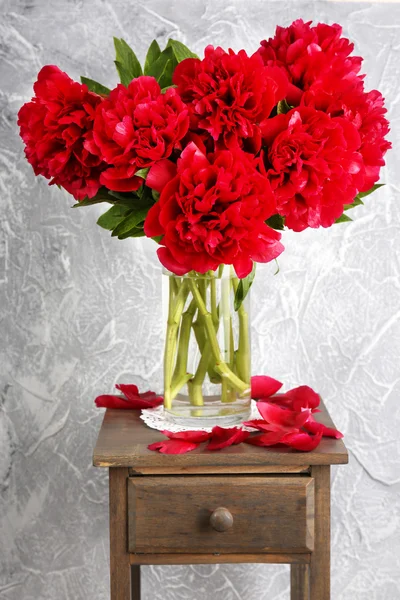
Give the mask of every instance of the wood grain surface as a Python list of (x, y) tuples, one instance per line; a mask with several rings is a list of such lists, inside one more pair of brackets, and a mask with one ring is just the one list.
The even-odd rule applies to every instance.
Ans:
[(128, 552), (127, 509), (127, 491), (128, 469), (124, 468), (117, 468), (109, 470), (109, 500), (110, 504), (109, 508), (110, 520), (110, 578), (111, 600), (129, 600), (131, 595), (130, 561)]
[[(244, 443), (215, 452), (207, 451), (204, 444), (192, 452), (181, 455), (163, 455), (147, 449), (149, 444), (166, 438), (161, 432), (148, 428), (140, 418), (138, 411), (116, 410), (107, 409), (93, 455), (93, 465), (100, 467), (131, 467), (138, 472), (142, 469), (167, 469), (172, 473), (184, 471), (189, 472), (191, 468), (214, 468), (231, 469), (239, 466), (243, 472), (248, 468), (267, 466), (290, 466), (344, 464), (348, 462), (348, 453), (342, 440), (324, 438), (317, 449), (308, 453), (300, 452), (287, 448), (279, 449), (255, 447)], [(321, 404), (322, 412), (317, 414), (316, 418), (327, 425), (334, 426), (324, 406)]]
[[(314, 488), (313, 479), (307, 476), (277, 477), (268, 476), (250, 477), (189, 476), (185, 477), (141, 476), (129, 478), (128, 490), (129, 551), (133, 553), (202, 553), (211, 554), (271, 552), (308, 553), (313, 549)], [(212, 514), (218, 507), (224, 507), (233, 517), (233, 525), (224, 532), (216, 531), (209, 522)]]
[(276, 554), (270, 553), (248, 554), (235, 553), (225, 554), (216, 553), (210, 554), (169, 554), (165, 553), (159, 554), (145, 554), (130, 554), (130, 561), (132, 565), (181, 565), (204, 564), (267, 564), (295, 564), (308, 565), (310, 561), (310, 553), (282, 553)]

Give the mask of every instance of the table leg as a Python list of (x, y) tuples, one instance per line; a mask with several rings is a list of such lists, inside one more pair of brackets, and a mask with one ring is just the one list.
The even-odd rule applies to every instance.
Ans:
[(140, 565), (132, 565), (131, 570), (131, 600), (141, 600), (141, 580)]
[[(110, 574), (111, 600), (131, 600), (131, 583), (130, 562), (128, 550), (127, 511), (127, 481), (129, 474), (127, 468), (114, 467), (109, 469), (109, 500), (110, 522)], [(133, 600), (140, 600), (139, 595)]]
[(313, 466), (311, 469), (311, 475), (314, 479), (315, 491), (315, 533), (314, 550), (311, 554), (310, 573), (310, 600), (330, 600), (330, 466)]
[(310, 586), (310, 570), (309, 565), (305, 564), (291, 564), (291, 600), (309, 600)]

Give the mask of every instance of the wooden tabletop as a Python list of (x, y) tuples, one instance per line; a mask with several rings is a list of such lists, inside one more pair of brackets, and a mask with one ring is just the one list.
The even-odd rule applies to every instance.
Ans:
[[(167, 438), (160, 432), (150, 428), (141, 420), (139, 411), (107, 409), (93, 454), (93, 464), (97, 467), (130, 467), (140, 473), (146, 470), (168, 470), (172, 472), (206, 468), (218, 471), (238, 468), (243, 469), (247, 467), (251, 471), (264, 470), (262, 468), (274, 465), (283, 467), (317, 465), (344, 464), (348, 463), (348, 453), (342, 440), (323, 438), (317, 449), (311, 452), (299, 452), (289, 448), (263, 448), (243, 443), (239, 445), (229, 447), (219, 451), (207, 451), (204, 444), (192, 452), (180, 455), (165, 455), (147, 449), (149, 444)], [(322, 412), (315, 415), (317, 420), (331, 427), (335, 427), (325, 407), (321, 402)]]

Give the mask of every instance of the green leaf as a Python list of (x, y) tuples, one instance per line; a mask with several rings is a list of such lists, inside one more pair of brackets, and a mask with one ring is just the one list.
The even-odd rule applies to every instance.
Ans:
[(113, 205), (111, 208), (101, 215), (97, 221), (97, 224), (104, 229), (112, 231), (114, 229), (123, 221), (126, 215), (129, 210), (128, 208), (120, 205)]
[(159, 194), (161, 193), (154, 190), (151, 191), (153, 200), (156, 202), (159, 200), (161, 194)]
[(354, 200), (353, 203), (345, 205), (344, 204), (344, 209), (345, 211), (360, 205), (364, 205), (364, 203), (359, 196), (360, 195), (357, 195)]
[(110, 89), (97, 82), (96, 81), (86, 77), (82, 76), (80, 77), (82, 83), (87, 85), (89, 91), (102, 95), (107, 95), (110, 93)]
[(277, 105), (277, 114), (285, 114), (291, 110), (292, 108), (287, 102), (285, 99), (280, 101), (279, 101)]
[(134, 79), (142, 75), (142, 68), (135, 54), (128, 44), (122, 39), (114, 38), (114, 44), (116, 52), (116, 57), (115, 64), (120, 77), (121, 83), (126, 86)]
[(112, 233), (112, 237), (120, 236), (130, 231), (135, 228), (137, 228), (138, 224), (144, 221), (150, 207), (146, 207), (144, 208), (140, 208), (129, 213), (117, 226)]
[(336, 223), (340, 223), (353, 221), (353, 219), (352, 219), (345, 214), (343, 214), (334, 222)]
[(107, 202), (111, 204), (115, 204), (115, 200), (109, 195), (108, 191), (105, 187), (99, 189), (98, 193), (92, 198), (85, 197), (82, 201), (80, 201), (72, 206), (72, 208), (82, 207), (85, 206), (89, 206), (104, 202)]
[[(167, 62), (172, 61), (174, 68), (177, 63), (173, 51), (171, 47), (166, 47), (156, 60), (149, 66), (147, 75), (152, 76), (159, 82), (161, 77), (165, 71)], [(170, 85), (172, 83), (172, 79), (166, 84), (160, 87), (166, 87), (166, 85)]]
[(358, 196), (359, 198), (363, 198), (369, 195), (378, 189), (384, 186), (386, 184), (374, 184), (368, 191), (364, 192), (359, 192)]
[(172, 78), (175, 67), (176, 66), (173, 60), (168, 60), (166, 63), (164, 68), (158, 80), (158, 82), (160, 86), (164, 91), (170, 87), (171, 87), (172, 83)]
[(280, 269), (279, 264), (277, 259), (274, 259), (277, 268), (274, 274), (274, 276), (278, 274), (280, 271)]
[(144, 74), (147, 75), (149, 74), (149, 68), (150, 70), (152, 64), (157, 60), (161, 53), (161, 50), (159, 45), (157, 41), (155, 40), (154, 39), (150, 46), (146, 55), (144, 67)]
[(247, 295), (252, 284), (255, 276), (256, 270), (256, 263), (253, 263), (253, 268), (250, 274), (246, 277), (240, 280), (235, 294), (234, 303), (234, 307), (235, 311), (238, 311)]
[(147, 175), (149, 171), (149, 168), (144, 168), (137, 171), (136, 171), (134, 175), (140, 177), (144, 179), (146, 179)]
[(169, 39), (167, 45), (167, 46), (172, 48), (176, 59), (178, 63), (188, 58), (194, 58), (198, 59), (199, 57), (194, 53), (185, 45), (181, 42), (173, 39)]
[(143, 222), (136, 227), (123, 234), (119, 235), (118, 238), (120, 240), (126, 239), (130, 237), (136, 238), (139, 237), (144, 237), (145, 235), (143, 228), (144, 222)]
[(278, 214), (275, 214), (268, 219), (266, 220), (266, 224), (273, 229), (281, 231), (284, 230), (284, 224), (285, 226), (284, 218)]

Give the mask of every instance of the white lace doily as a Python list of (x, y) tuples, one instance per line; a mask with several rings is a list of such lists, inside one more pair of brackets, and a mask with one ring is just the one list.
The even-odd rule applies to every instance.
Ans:
[[(210, 432), (213, 427), (202, 427), (184, 426), (170, 421), (166, 419), (163, 407), (162, 405), (155, 408), (147, 409), (142, 410), (140, 417), (150, 428), (160, 430), (167, 430), (176, 433), (176, 432), (192, 430), (200, 430)], [(261, 418), (257, 408), (257, 404), (253, 399), (251, 402), (251, 410), (250, 415), (246, 421)], [(244, 427), (245, 430), (254, 431), (254, 428)], [(233, 427), (230, 425), (225, 428)]]

